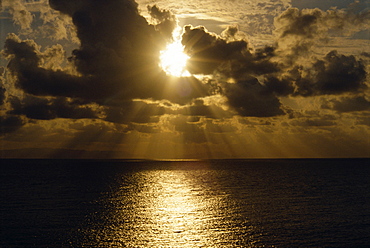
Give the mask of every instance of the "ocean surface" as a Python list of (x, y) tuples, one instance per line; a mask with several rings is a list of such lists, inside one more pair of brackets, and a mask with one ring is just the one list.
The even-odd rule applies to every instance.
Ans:
[(86, 160), (1, 160), (0, 189), (1, 193), (0, 210), (0, 247), (160, 247), (357, 247), (370, 247), (370, 159), (293, 160), (222, 160), (200, 161), (132, 161), (120, 160), (108, 161)]

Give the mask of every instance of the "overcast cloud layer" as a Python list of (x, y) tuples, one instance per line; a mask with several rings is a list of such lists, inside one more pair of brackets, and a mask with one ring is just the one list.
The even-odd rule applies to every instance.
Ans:
[[(69, 149), (95, 153), (98, 158), (104, 151), (116, 157), (175, 158), (277, 157), (340, 157), (353, 156), (366, 157), (370, 155), (369, 129), (370, 123), (369, 68), (370, 52), (369, 39), (370, 11), (364, 2), (341, 2), (338, 7), (317, 3), (319, 8), (311, 8), (309, 2), (263, 1), (254, 3), (207, 1), (200, 3), (189, 2), (181, 7), (170, 1), (159, 1), (154, 4), (142, 1), (116, 0), (99, 1), (89, 0), (11, 1), (3, 0), (1, 22), (15, 25), (6, 36), (2, 53), (5, 66), (1, 68), (0, 89), (2, 150), (36, 148)], [(167, 75), (159, 66), (160, 51), (173, 41), (172, 33), (179, 23), (209, 24), (214, 33), (205, 26), (184, 25), (181, 39), (185, 52), (190, 58), (186, 67), (193, 76), (176, 78)], [(265, 44), (260, 43), (263, 37), (267, 37)], [(48, 153), (41, 156), (57, 156)]]

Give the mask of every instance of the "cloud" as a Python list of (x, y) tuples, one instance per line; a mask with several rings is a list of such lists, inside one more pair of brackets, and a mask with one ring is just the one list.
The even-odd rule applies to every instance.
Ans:
[(20, 25), (21, 29), (25, 30), (27, 29), (31, 29), (31, 25), (33, 21), (34, 17), (32, 13), (29, 11), (27, 9), (21, 0), (4, 0), (0, 3), (0, 9), (2, 8), (1, 7), (5, 7), (9, 8), (10, 15), (11, 14), (12, 14), (14, 22), (19, 25)]
[(5, 94), (6, 90), (3, 84), (4, 76), (3, 78), (4, 68), (0, 67), (0, 106), (4, 104), (5, 102), (6, 95)]
[(369, 126), (370, 128), (370, 118), (367, 114), (366, 116), (361, 117), (357, 119), (356, 124), (357, 125), (362, 125)]
[(184, 143), (188, 144), (195, 143), (211, 143), (215, 144), (220, 142), (219, 137), (223, 134), (227, 134), (232, 135), (237, 129), (233, 126), (229, 125), (229, 123), (226, 124), (220, 121), (214, 119), (210, 119), (202, 117), (196, 119), (185, 116), (178, 115), (174, 115), (169, 117), (169, 124), (172, 130), (178, 134), (183, 138)]
[(24, 125), (25, 122), (24, 121), (20, 116), (12, 115), (7, 115), (3, 116), (4, 115), (0, 116), (0, 134), (4, 134), (13, 132), (17, 130)]
[(22, 41), (14, 34), (10, 34), (5, 42), (5, 45), (3, 53), (9, 60), (8, 67), (9, 71), (17, 78), (16, 86), (31, 94), (37, 95), (68, 96), (83, 96), (84, 88), (86, 88), (86, 80), (80, 77), (71, 75), (61, 70), (52, 70), (41, 67), (41, 63), (43, 54), (39, 51), (36, 43), (32, 40)]
[(23, 115), (30, 119), (47, 120), (58, 118), (78, 119), (85, 118), (94, 119), (99, 118), (99, 110), (96, 106), (92, 105), (86, 105), (82, 103), (75, 100), (69, 99), (62, 97), (58, 97), (49, 99), (28, 95), (21, 99), (13, 97), (9, 100), (13, 109), (7, 113), (17, 115)]
[(147, 123), (158, 122), (158, 116), (165, 114), (165, 108), (153, 103), (147, 103), (140, 101), (131, 101), (121, 106), (112, 106), (105, 108), (104, 112), (105, 116), (103, 119), (109, 122), (118, 123)]
[(265, 93), (265, 87), (260, 84), (257, 79), (253, 78), (248, 80), (239, 81), (235, 83), (226, 83), (223, 90), (225, 95), (228, 99), (228, 102), (233, 109), (236, 110), (239, 115), (244, 116), (250, 116), (265, 117), (281, 115), (285, 113), (282, 109), (281, 103), (277, 97), (273, 94)]
[[(270, 60), (274, 53), (274, 48), (267, 47), (253, 51), (248, 42), (235, 26), (230, 27), (223, 32), (223, 37), (210, 33), (203, 27), (199, 27), (185, 26), (182, 38), (182, 42), (185, 47), (185, 51), (189, 54), (190, 58), (188, 64), (189, 71), (193, 73), (212, 74), (221, 74), (225, 79), (218, 82), (219, 86), (223, 90), (219, 93), (228, 99), (228, 103), (237, 114), (244, 116), (272, 116), (284, 114), (280, 102), (275, 95), (270, 92), (266, 85), (262, 85), (256, 77), (277, 72), (280, 70), (277, 64)], [(233, 78), (233, 83), (228, 82), (227, 78)]]
[[(339, 30), (352, 29), (352, 31), (360, 29), (362, 24), (365, 28), (368, 21), (368, 12), (356, 14), (333, 10), (325, 12), (318, 10), (307, 10), (289, 9), (276, 19), (277, 31), (277, 41), (275, 45), (257, 49), (252, 47), (236, 26), (232, 26), (225, 30), (221, 36), (209, 32), (203, 27), (185, 26), (182, 41), (186, 51), (191, 58), (188, 64), (189, 71), (193, 73), (220, 75), (225, 79), (218, 80), (218, 84), (221, 89), (220, 94), (228, 98), (228, 103), (237, 114), (244, 116), (254, 116), (263, 117), (281, 115), (287, 113), (277, 96), (297, 96), (336, 95), (348, 93), (360, 93), (367, 88), (367, 73), (364, 61), (352, 55), (343, 55), (335, 51), (331, 51), (322, 58), (311, 57), (306, 55), (318, 38), (324, 40), (327, 31), (331, 28)], [(281, 44), (290, 39), (289, 46)], [(354, 29), (351, 23), (357, 23)]]
[(194, 117), (204, 117), (208, 118), (215, 119), (229, 118), (233, 116), (233, 115), (234, 114), (229, 111), (224, 109), (226, 102), (222, 98), (219, 103), (218, 101), (214, 99), (210, 99), (208, 103), (206, 99), (197, 99), (190, 104), (184, 107), (172, 112), (174, 114), (180, 114), (185, 116)]
[(347, 92), (359, 92), (359, 91), (367, 88), (366, 80), (367, 74), (364, 63), (353, 56), (347, 56), (338, 54), (336, 51), (332, 51), (326, 55), (323, 60), (317, 60), (310, 69), (305, 71), (306, 75), (298, 79), (296, 82), (297, 89), (296, 94), (305, 96), (327, 94), (339, 94)]
[(259, 75), (270, 71), (274, 71), (274, 65), (271, 63), (251, 53), (249, 43), (246, 39), (237, 39), (240, 37), (246, 37), (242, 35), (236, 36), (240, 33), (235, 26), (227, 28), (223, 33), (224, 38), (220, 37), (213, 33), (208, 32), (205, 27), (199, 26), (200, 27), (185, 26), (183, 35), (182, 36), (182, 43), (185, 47), (185, 51), (190, 57), (188, 64), (188, 71), (195, 74), (212, 74), (216, 70), (221, 70), (225, 74), (230, 74), (226, 76), (237, 77), (238, 71), (248, 72), (251, 74)]
[(366, 97), (362, 96), (357, 96), (353, 97), (345, 97), (329, 100), (324, 102), (322, 106), (322, 108), (335, 110), (336, 111), (341, 113), (359, 111), (369, 111), (370, 109), (370, 101), (367, 100)]
[(311, 50), (314, 45), (323, 44), (329, 40), (330, 40), (329, 34), (333, 35), (350, 36), (362, 30), (370, 29), (370, 10), (366, 10), (356, 13), (344, 10), (332, 9), (325, 11), (316, 8), (314, 9), (304, 9), (300, 10), (296, 8), (289, 8), (280, 15), (276, 17), (274, 21), (275, 29), (274, 33), (277, 38), (277, 50), (285, 57), (286, 63), (288, 62), (292, 64), (301, 56), (306, 56)]
[(178, 23), (176, 16), (173, 14), (168, 10), (162, 10), (155, 5), (151, 6), (147, 6), (150, 16), (154, 19), (156, 23), (155, 27), (164, 37), (168, 39), (172, 39), (172, 34), (174, 30), (177, 26), (177, 21)]
[[(66, 123), (70, 125), (44, 131), (46, 143), (59, 136), (72, 148), (99, 146), (104, 143), (106, 149), (121, 149), (120, 145), (143, 141), (146, 145), (162, 139), (163, 144), (189, 145), (220, 145), (220, 151), (224, 151), (226, 143), (230, 143), (226, 153), (236, 148), (244, 155), (246, 143), (254, 152), (261, 148), (260, 155), (266, 156), (264, 148), (273, 144), (273, 150), (282, 149), (279, 142), (286, 139), (286, 129), (290, 136), (290, 147), (296, 147), (298, 137), (322, 137), (334, 130), (339, 130), (343, 116), (359, 115), (369, 110), (369, 102), (365, 93), (368, 89), (368, 55), (365, 51), (361, 56), (333, 51), (315, 50), (326, 45), (333, 35), (347, 37), (367, 29), (369, 24), (368, 11), (354, 13), (349, 11), (332, 9), (328, 11), (288, 9), (274, 19), (288, 4), (285, 0), (267, 4), (257, 2), (252, 5), (269, 12), (238, 13), (238, 17), (243, 17), (244, 26), (232, 25), (218, 35), (208, 31), (206, 27), (185, 26), (181, 41), (190, 57), (188, 68), (191, 73), (200, 75), (180, 78), (168, 77), (159, 66), (159, 53), (172, 38), (172, 33), (177, 23), (176, 17), (169, 10), (160, 8), (156, 5), (147, 7), (148, 21), (143, 17), (134, 1), (128, 0), (109, 0), (105, 1), (85, 0), (50, 0), (50, 9), (34, 16), (45, 22), (44, 29), (37, 29), (43, 36), (61, 43), (46, 47), (44, 41), (31, 36), (8, 34), (3, 52), (8, 62), (6, 79), (0, 87), (0, 101), (3, 105), (1, 121), (2, 133), (9, 133), (23, 126), (17, 133), (24, 133), (17, 142), (24, 138), (30, 127)], [(276, 25), (275, 40), (263, 46), (255, 46), (253, 37), (245, 33), (246, 21), (251, 28), (271, 34), (272, 22)], [(70, 52), (64, 43), (73, 39), (73, 31), (78, 42), (74, 43), (76, 49)], [(365, 128), (366, 118), (357, 118), (360, 128)], [(218, 2), (221, 7), (211, 6), (216, 10), (227, 5), (232, 10), (231, 3)], [(214, 23), (218, 28), (228, 22), (226, 18)], [(311, 102), (310, 106), (293, 102)], [(280, 5), (277, 10), (273, 10), (275, 3)], [(259, 148), (253, 148), (259, 139)], [(161, 150), (155, 142), (155, 151)], [(35, 25), (42, 22), (27, 21)], [(310, 108), (318, 112), (306, 112)], [(207, 24), (210, 19), (201, 19)], [(317, 144), (313, 142), (311, 147), (316, 148)], [(194, 154), (199, 151), (193, 146)], [(234, 2), (243, 6), (244, 2)], [(36, 40), (25, 39), (30, 36)]]
[[(208, 32), (205, 27), (199, 27), (185, 26), (182, 41), (186, 51), (190, 57), (188, 64), (189, 71), (193, 73), (221, 75), (226, 78), (224, 82), (220, 81), (223, 89), (222, 94), (228, 98), (230, 106), (234, 108), (238, 114), (245, 116), (271, 116), (284, 114), (277, 96), (311, 96), (316, 95), (339, 94), (350, 92), (360, 92), (367, 88), (367, 73), (364, 62), (352, 55), (343, 55), (335, 51), (331, 51), (324, 57), (320, 59), (307, 55), (315, 43), (328, 38), (327, 34), (329, 30), (334, 30), (349, 33), (354, 33), (369, 26), (369, 11), (364, 11), (356, 14), (342, 10), (330, 10), (325, 12), (318, 9), (302, 10), (292, 8), (287, 10), (275, 19), (277, 41), (274, 46), (268, 46), (254, 50), (245, 36), (240, 32), (236, 26), (231, 26), (224, 31), (221, 36)], [(225, 83), (227, 78), (232, 78), (235, 84)]]
[(3, 105), (5, 101), (5, 95), (6, 89), (2, 86), (4, 85), (0, 84), (0, 105)]
[[(132, 1), (111, 1), (105, 4), (92, 1), (66, 1), (54, 0), (49, 2), (52, 8), (70, 16), (76, 28), (81, 47), (74, 50), (68, 61), (75, 67), (77, 74), (64, 69), (56, 62), (62, 60), (63, 49), (56, 47), (52, 50), (41, 52), (37, 44), (31, 41), (23, 41), (11, 34), (6, 41), (4, 53), (9, 60), (9, 69), (17, 78), (17, 86), (28, 93), (40, 96), (55, 96), (79, 98), (103, 104), (110, 104), (137, 98), (167, 99), (176, 102), (185, 103), (190, 100), (208, 95), (213, 86), (203, 83), (196, 79), (177, 79), (181, 85), (186, 86), (190, 93), (174, 93), (168, 90), (170, 78), (164, 75), (158, 64), (159, 52), (164, 46), (176, 24), (176, 17), (168, 11), (159, 9), (156, 5), (147, 7), (156, 24), (151, 25), (139, 14), (136, 3)], [(301, 43), (288, 49), (282, 48), (282, 40), (292, 36), (302, 39), (312, 39), (325, 30), (322, 24), (329, 23), (337, 28), (345, 26), (352, 21), (366, 23), (367, 13), (349, 15), (343, 12), (289, 9), (275, 20), (279, 41), (276, 46), (268, 46), (254, 50), (244, 33), (240, 32), (236, 26), (229, 27), (219, 36), (209, 32), (203, 27), (185, 26), (182, 38), (186, 51), (191, 57), (188, 64), (189, 71), (198, 74), (221, 74), (226, 80), (220, 80), (218, 87), (222, 86), (231, 106), (236, 108), (242, 114), (264, 115), (251, 110), (240, 110), (249, 108), (265, 110), (262, 103), (275, 107), (268, 107), (270, 117), (273, 113), (281, 114), (279, 101), (275, 96), (292, 94), (299, 95), (332, 94), (358, 90), (364, 87), (366, 72), (362, 63), (353, 57), (330, 53), (322, 60), (317, 60), (310, 68), (300, 67), (290, 69), (291, 74), (282, 72), (290, 66), (278, 60), (290, 50), (297, 57), (310, 47), (307, 43)], [(333, 83), (332, 74), (337, 68), (344, 72), (338, 78), (346, 82), (338, 84)], [(234, 85), (226, 83), (228, 77), (238, 82)], [(243, 104), (239, 99), (244, 97), (250, 99)], [(248, 86), (251, 81), (256, 81), (258, 86)], [(42, 65), (46, 58), (49, 62), (49, 67)], [(332, 24), (341, 19), (341, 24)], [(231, 93), (239, 91), (238, 96)], [(260, 107), (251, 106), (253, 102)], [(245, 97), (240, 92), (245, 92)]]
[(326, 117), (318, 117), (314, 118), (310, 117), (312, 118), (302, 118), (295, 120), (291, 122), (291, 125), (303, 127), (315, 127), (322, 128), (334, 126), (336, 125), (335, 119)]
[(354, 10), (358, 9), (363, 10), (367, 8), (368, 7), (368, 3), (366, 1), (342, 0), (341, 1), (331, 0), (322, 1), (318, 0), (292, 0), (291, 3), (293, 7), (296, 7), (302, 9), (309, 9), (318, 8), (323, 10), (327, 10), (333, 8), (339, 8), (337, 9), (347, 8), (351, 10), (353, 9)]
[(35, 34), (35, 37), (42, 37), (47, 38), (52, 40), (56, 40), (61, 41), (62, 39), (67, 46), (69, 42), (76, 44), (79, 44), (79, 40), (78, 40), (75, 27), (70, 16), (65, 15), (61, 15), (60, 12), (53, 9), (47, 4), (39, 7), (40, 14), (40, 18), (38, 21), (43, 23), (38, 25), (37, 29), (34, 30)]
[[(156, 6), (151, 7), (152, 15), (159, 19), (159, 23), (155, 26), (148, 24), (145, 18), (138, 13), (137, 4), (131, 1), (110, 1), (103, 4), (93, 1), (50, 1), (51, 7), (71, 16), (77, 31), (77, 36), (80, 41), (80, 48), (74, 50), (71, 57), (67, 60), (74, 66), (77, 73), (71, 73), (67, 70), (51, 68), (45, 68), (42, 63), (48, 55), (49, 61), (57, 59), (58, 53), (41, 52), (39, 46), (32, 40), (22, 41), (15, 35), (9, 35), (5, 43), (4, 55), (9, 59), (9, 70), (17, 79), (17, 86), (28, 93), (40, 96), (55, 96), (74, 97), (105, 104), (120, 101), (125, 101), (136, 98), (149, 98), (160, 99), (165, 98), (179, 102), (205, 95), (194, 91), (181, 97), (166, 90), (168, 86), (174, 79), (167, 77), (159, 66), (159, 51), (164, 48), (168, 39), (168, 33), (171, 29), (164, 30), (161, 24), (168, 21), (175, 21), (169, 11), (162, 11)], [(192, 85), (199, 90), (203, 85), (194, 78), (188, 80), (187, 84)], [(166, 36), (162, 32), (167, 32)]]
[(272, 91), (280, 95), (300, 95), (305, 96), (335, 94), (342, 94), (348, 92), (357, 93), (362, 91), (367, 88), (367, 76), (366, 63), (361, 59), (353, 55), (343, 55), (334, 50), (329, 52), (322, 58), (312, 55), (314, 47), (318, 45), (324, 46), (330, 39), (329, 33), (349, 36), (361, 30), (367, 30), (370, 26), (370, 12), (366, 10), (356, 13), (350, 11), (333, 9), (327, 11), (323, 11), (318, 9), (306, 9), (300, 10), (296, 8), (290, 8), (274, 19), (276, 28), (275, 32), (276, 38), (275, 58), (279, 58), (280, 62), (279, 66), (282, 73), (268, 76), (265, 82), (266, 86)]

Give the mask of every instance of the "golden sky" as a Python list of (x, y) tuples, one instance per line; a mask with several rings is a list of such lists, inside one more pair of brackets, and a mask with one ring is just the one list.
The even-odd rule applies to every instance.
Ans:
[[(370, 7), (368, 1), (320, 1), (298, 0), (220, 1), (216, 0), (198, 1), (141, 1), (45, 0), (1, 0), (0, 28), (1, 50), (0, 85), (0, 153), (1, 157), (82, 158), (194, 159), (229, 158), (289, 158), (370, 157), (370, 106), (369, 83), (370, 39)], [(176, 67), (177, 73), (170, 72)]]

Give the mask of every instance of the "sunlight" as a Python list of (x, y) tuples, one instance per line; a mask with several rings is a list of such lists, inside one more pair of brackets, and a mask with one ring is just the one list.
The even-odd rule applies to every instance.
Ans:
[(180, 35), (177, 35), (179, 36), (174, 38), (174, 42), (167, 45), (165, 49), (166, 50), (161, 51), (160, 56), (160, 65), (165, 72), (169, 75), (177, 77), (188, 76), (190, 76), (190, 74), (186, 69), (186, 65), (189, 58), (183, 51), (183, 46), (180, 39), (181, 39)]

